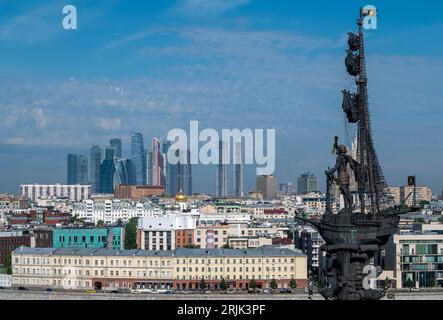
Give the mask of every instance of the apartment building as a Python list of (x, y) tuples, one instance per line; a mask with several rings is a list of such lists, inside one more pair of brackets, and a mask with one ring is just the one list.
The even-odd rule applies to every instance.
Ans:
[(51, 185), (31, 184), (29, 185), (20, 185), (22, 196), (29, 199), (33, 202), (35, 202), (39, 199), (52, 198), (60, 198), (67, 199), (73, 201), (82, 201), (90, 198), (91, 194), (91, 185), (82, 185), (78, 184), (74, 185), (65, 185), (57, 184)]
[(418, 225), (414, 225), (414, 230), (411, 232), (394, 235), (392, 241), (388, 244), (387, 253), (387, 270), (394, 270), (394, 276), (397, 288), (403, 288), (411, 285), (416, 288), (424, 288), (436, 286), (443, 287), (443, 225), (439, 224), (422, 224)]
[(139, 249), (150, 250), (173, 250), (179, 247), (194, 246), (194, 235), (196, 227), (196, 218), (191, 216), (160, 216), (158, 217), (144, 217), (139, 219), (138, 223), (137, 242), (137, 246)]
[(307, 256), (297, 250), (281, 249), (266, 246), (254, 249), (216, 249), (212, 250), (179, 248), (175, 250), (167, 251), (123, 250), (125, 251), (101, 249), (35, 248), (21, 247), (15, 250), (12, 255), (13, 287), (19, 286), (41, 288), (52, 287), (56, 289), (93, 289), (102, 290), (124, 288), (169, 288), (189, 290), (197, 290), (200, 282), (203, 278), (210, 289), (218, 289), (223, 278), (229, 287), (247, 289), (251, 280), (254, 279), (259, 287), (268, 288), (272, 280), (277, 281), (279, 289), (289, 287), (291, 279), (295, 279), (298, 287), (305, 287), (307, 283)]
[(132, 218), (151, 217), (162, 214), (162, 210), (150, 202), (143, 202), (143, 203), (131, 201), (117, 200), (87, 200), (82, 202), (77, 202), (73, 204), (73, 208), (72, 215), (84, 219), (85, 221), (97, 224), (98, 221), (102, 221), (107, 224), (116, 224), (119, 220), (126, 222)]

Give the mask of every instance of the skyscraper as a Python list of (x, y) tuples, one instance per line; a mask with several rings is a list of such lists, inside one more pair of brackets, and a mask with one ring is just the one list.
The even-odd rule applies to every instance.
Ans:
[(234, 184), (233, 188), (235, 197), (241, 197), (244, 195), (243, 192), (243, 156), (242, 143), (241, 142), (235, 144), (234, 148)]
[(193, 192), (192, 187), (192, 167), (190, 161), (190, 151), (181, 150), (175, 151), (180, 153), (178, 158), (183, 159), (179, 163), (175, 164), (170, 163), (167, 157), (167, 153), (171, 145), (169, 141), (163, 143), (163, 151), (165, 167), (166, 181), (166, 191), (168, 195), (174, 195), (181, 191), (187, 195), (192, 195)]
[(114, 175), (115, 171), (114, 158), (114, 149), (109, 147), (105, 148), (105, 157), (100, 167), (100, 192), (105, 194), (109, 194), (114, 193)]
[(110, 147), (114, 149), (114, 156), (118, 158), (122, 158), (122, 143), (121, 139), (117, 138), (114, 138), (110, 140)]
[(152, 163), (153, 167), (152, 180), (152, 185), (155, 186), (165, 186), (166, 184), (166, 178), (164, 170), (164, 160), (162, 152), (161, 153), (160, 143), (158, 139), (154, 137), (152, 140)]
[(91, 147), (90, 152), (90, 177), (91, 189), (92, 193), (98, 193), (101, 191), (100, 188), (100, 167), (102, 159), (102, 151), (100, 147), (101, 146), (95, 145)]
[(135, 170), (135, 181), (136, 185), (146, 185), (147, 183), (146, 174), (147, 176), (146, 150), (144, 147), (144, 142), (143, 135), (140, 133), (132, 132), (131, 137), (131, 157)]
[(219, 141), (219, 162), (217, 168), (216, 192), (216, 196), (221, 197), (228, 197), (227, 182), (227, 155), (226, 145), (223, 141)]
[(114, 190), (118, 185), (135, 185), (135, 176), (134, 167), (131, 160), (114, 157), (114, 167), (113, 186)]
[(278, 189), (278, 182), (276, 177), (271, 175), (267, 176), (258, 176), (257, 178), (256, 187), (257, 191), (262, 193), (264, 199), (269, 200), (276, 199), (278, 195), (277, 193)]
[(306, 194), (319, 191), (318, 186), (318, 180), (313, 174), (308, 172), (308, 173), (303, 174), (298, 178), (297, 183), (297, 190), (298, 194)]
[(147, 185), (152, 186), (153, 184), (153, 153), (154, 152), (150, 151), (148, 152), (147, 153)]
[(67, 159), (67, 181), (68, 185), (81, 184), (88, 184), (88, 159), (86, 156), (75, 154), (68, 154)]

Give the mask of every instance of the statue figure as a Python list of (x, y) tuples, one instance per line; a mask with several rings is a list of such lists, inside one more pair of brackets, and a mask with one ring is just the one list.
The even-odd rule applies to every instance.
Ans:
[[(334, 180), (339, 186), (344, 199), (344, 210), (349, 213), (351, 213), (353, 204), (352, 195), (350, 189), (350, 175), (348, 171), (348, 164), (354, 172), (356, 167), (356, 162), (348, 153), (347, 147), (343, 145), (338, 146), (338, 136), (335, 139), (335, 150), (337, 154), (337, 158), (335, 167), (325, 172), (329, 181)], [(334, 178), (334, 173), (338, 172), (337, 173), (337, 178)]]

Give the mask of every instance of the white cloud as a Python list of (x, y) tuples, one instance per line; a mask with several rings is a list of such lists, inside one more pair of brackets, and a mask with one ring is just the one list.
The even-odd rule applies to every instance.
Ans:
[(38, 127), (39, 128), (41, 129), (46, 127), (47, 121), (46, 116), (45, 118), (44, 111), (40, 108), (36, 109), (33, 109), (33, 114)]
[(183, 16), (200, 16), (215, 15), (219, 15), (232, 10), (236, 8), (244, 5), (250, 2), (250, 0), (178, 0), (172, 9), (172, 13)]
[(9, 145), (23, 145), (25, 141), (25, 139), (21, 137), (14, 137), (10, 138), (7, 138), (3, 140), (2, 139), (2, 143)]

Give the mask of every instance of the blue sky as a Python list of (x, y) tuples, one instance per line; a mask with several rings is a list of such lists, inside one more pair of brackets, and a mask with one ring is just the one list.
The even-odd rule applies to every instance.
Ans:
[[(125, 143), (124, 150), (129, 155), (128, 144), (131, 130), (141, 131), (147, 140), (154, 136), (164, 137), (171, 128), (187, 128), (190, 120), (199, 120), (202, 127), (225, 128), (275, 128), (277, 132), (277, 153), (276, 174), (282, 182), (293, 180), (303, 171), (311, 171), (323, 178), (322, 172), (334, 162), (330, 149), (333, 135), (345, 136), (340, 90), (353, 88), (352, 80), (346, 73), (343, 63), (347, 32), (355, 30), (358, 9), (368, 1), (218, 0), (186, 0), (28, 1), (0, 0), (0, 109), (2, 113), (0, 129), (0, 191), (17, 192), (19, 183), (66, 181), (66, 152), (86, 153), (91, 144), (106, 145), (111, 137), (121, 137)], [(443, 34), (442, 1), (370, 1), (379, 9), (379, 30), (367, 32), (367, 44), (370, 99), (377, 151), (389, 183), (393, 185), (403, 184), (408, 174), (416, 173), (420, 183), (430, 184), (436, 193), (443, 188), (443, 145), (441, 141), (442, 108)], [(199, 168), (194, 171), (195, 191), (215, 191), (215, 168)], [(62, 30), (62, 9), (65, 4), (75, 4), (78, 10), (78, 31)], [(254, 186), (254, 170), (247, 168), (246, 187)]]

